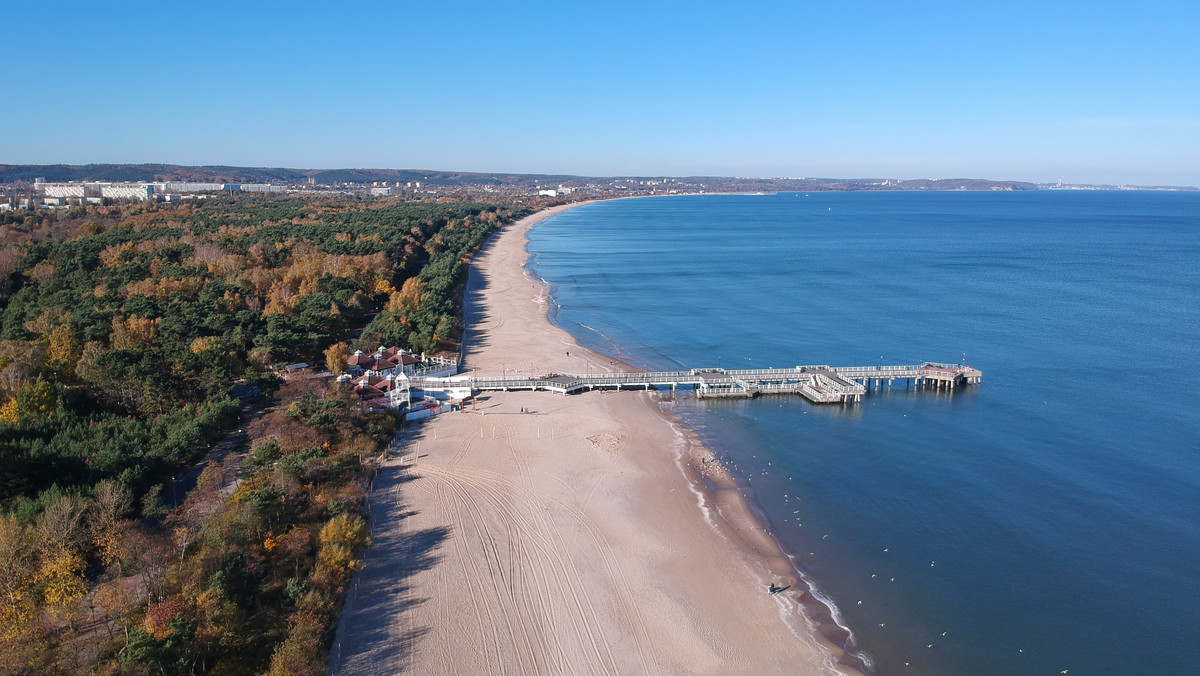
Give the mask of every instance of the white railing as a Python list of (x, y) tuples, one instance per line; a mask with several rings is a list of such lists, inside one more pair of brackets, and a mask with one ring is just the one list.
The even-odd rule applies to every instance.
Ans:
[(959, 376), (965, 366), (926, 362), (920, 365), (897, 365), (866, 367), (799, 366), (785, 369), (693, 369), (686, 371), (640, 372), (584, 374), (554, 374), (536, 377), (506, 375), (468, 378), (466, 384), (477, 390), (518, 389), (548, 390), (568, 392), (589, 388), (652, 386), (695, 387), (710, 393), (754, 393), (760, 391), (799, 392), (814, 401), (826, 402), (865, 394), (867, 388), (855, 380), (862, 379), (928, 378), (942, 380)]

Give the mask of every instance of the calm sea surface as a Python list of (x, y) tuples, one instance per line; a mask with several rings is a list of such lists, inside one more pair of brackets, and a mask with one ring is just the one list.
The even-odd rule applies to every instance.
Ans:
[(726, 460), (736, 466), (775, 532), (836, 606), (880, 674), (1180, 674), (1200, 670), (1200, 427), (1200, 239), (1200, 193), (1025, 192), (1021, 193), (822, 193), (755, 196), (685, 196), (598, 203), (554, 217), (531, 231), (532, 269), (550, 283), (558, 308), (552, 318), (588, 346), (648, 368), (893, 364), (961, 360), (984, 371), (983, 385), (952, 394), (898, 390), (867, 396), (860, 405), (811, 405), (798, 398), (768, 397), (733, 402), (678, 398), (673, 408)]

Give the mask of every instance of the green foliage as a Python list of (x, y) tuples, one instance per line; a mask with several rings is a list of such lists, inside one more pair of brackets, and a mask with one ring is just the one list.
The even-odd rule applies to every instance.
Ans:
[[(225, 401), (237, 378), (270, 393), (279, 381), (259, 364), (324, 363), (324, 349), (342, 339), (390, 299), (377, 288), (400, 288), (408, 278), (420, 279), (421, 294), (401, 310), (379, 312), (363, 333), (360, 343), (398, 345), (432, 353), (457, 335), (457, 299), (465, 274), (464, 262), (498, 224), (517, 214), (478, 204), (401, 204), (377, 207), (351, 200), (317, 203), (305, 200), (221, 200), (179, 211), (145, 206), (79, 210), (78, 221), (108, 217), (109, 224), (65, 229), (89, 234), (72, 237), (44, 237), (26, 242), (3, 285), (12, 292), (0, 297), (0, 338), (33, 350), (22, 363), (31, 383), (0, 401), (0, 510), (55, 485), (85, 488), (104, 478), (118, 479), (139, 496), (199, 453), (236, 417)], [(331, 430), (339, 423), (338, 403), (301, 411), (306, 426)], [(42, 367), (50, 380), (36, 379)], [(46, 320), (60, 324), (50, 332)]]
[(166, 508), (163, 503), (162, 490), (162, 485), (154, 485), (142, 495), (141, 506), (142, 515), (148, 518), (156, 518), (160, 517), (166, 512)]
[(263, 468), (267, 466), (278, 458), (280, 454), (280, 450), (277, 442), (273, 439), (267, 439), (255, 445), (251, 453), (247, 456), (246, 463), (252, 467)]
[[(0, 517), (10, 511), (10, 530), (33, 534), (52, 521), (55, 505), (101, 503), (96, 486), (118, 487), (125, 503), (102, 521), (100, 508), (88, 508), (75, 554), (62, 557), (59, 591), (21, 610), (31, 617), (83, 611), (69, 601), (90, 584), (109, 631), (95, 630), (98, 673), (320, 673), (338, 602), (369, 538), (362, 511), (369, 459), (395, 430), (393, 417), (363, 416), (344, 388), (290, 381), (282, 385), (284, 410), (263, 412), (264, 440), (253, 447), (232, 498), (218, 490), (224, 468), (212, 465), (195, 489), (168, 496), (181, 507), (168, 509), (163, 500), (167, 483), (237, 425), (241, 404), (231, 392), (281, 390), (272, 370), (291, 362), (326, 363), (324, 351), (375, 316), (359, 343), (397, 345), (428, 352), (454, 346), (466, 260), (496, 226), (519, 214), (480, 204), (382, 204), (378, 202), (235, 199), (220, 197), (195, 205), (96, 207), (23, 218), (19, 226), (0, 224), (0, 421)], [(74, 633), (59, 627), (46, 634), (47, 655), (68, 649), (61, 639)], [(109, 566), (105, 574), (81, 573), (88, 561)]]

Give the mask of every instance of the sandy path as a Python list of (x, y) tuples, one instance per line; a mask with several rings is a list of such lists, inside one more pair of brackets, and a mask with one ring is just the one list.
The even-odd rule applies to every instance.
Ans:
[[(403, 451), (408, 462), (390, 461), (380, 471), (371, 500), (374, 544), (349, 596), (331, 663), (336, 674), (457, 674), (828, 673), (835, 659), (804, 624), (791, 600), (764, 593), (770, 577), (762, 560), (735, 533), (757, 529), (753, 522), (724, 520), (710, 497), (696, 490), (683, 471), (696, 448), (659, 412), (654, 394), (630, 392), (589, 393), (571, 396), (524, 392), (483, 395), (474, 411), (446, 414), (410, 429)], [(487, 374), (509, 370), (567, 371), (615, 368), (624, 367), (582, 348), (545, 319), (546, 290), (523, 274), (525, 230), (546, 213), (507, 227), (474, 262), (468, 293), (466, 366)]]

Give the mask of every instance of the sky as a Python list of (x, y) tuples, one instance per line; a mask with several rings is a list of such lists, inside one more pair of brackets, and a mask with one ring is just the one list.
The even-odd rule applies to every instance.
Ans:
[(10, 95), (0, 105), (0, 164), (168, 163), (307, 168), (387, 168), (594, 175), (951, 178), (1200, 186), (1200, 2), (922, 2), (611, 2), (607, 3), (397, 2), (197, 2), (40, 2), (7, 2), (0, 10), (0, 41)]

